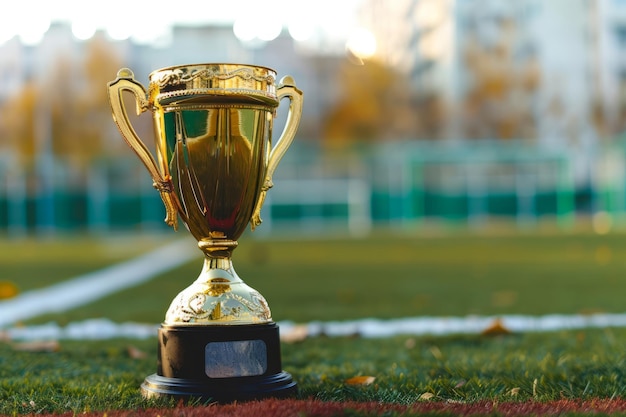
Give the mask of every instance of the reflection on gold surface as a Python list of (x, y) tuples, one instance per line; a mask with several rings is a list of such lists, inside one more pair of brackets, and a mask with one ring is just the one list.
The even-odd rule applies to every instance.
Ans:
[(260, 293), (246, 285), (237, 275), (233, 268), (230, 259), (222, 259), (221, 268), (216, 268), (211, 259), (207, 257), (203, 270), (197, 280), (175, 298), (166, 314), (165, 324), (190, 325), (213, 324), (247, 324), (271, 322), (271, 313), (267, 303)]
[(219, 296), (231, 290), (229, 283), (231, 282), (227, 279), (223, 278), (215, 278), (210, 281), (208, 290), (207, 290), (206, 294), (214, 297)]
[[(196, 240), (205, 257), (204, 268), (196, 281), (176, 297), (166, 314), (165, 324), (246, 324), (271, 322), (271, 314), (266, 301), (258, 292), (245, 284), (232, 268), (231, 255), (248, 222), (253, 229), (261, 223), (260, 213), (266, 193), (272, 185), (272, 175), (295, 135), (302, 111), (302, 94), (291, 77), (285, 77), (277, 88), (275, 71), (265, 67), (230, 64), (201, 64), (166, 68), (152, 72), (148, 91), (134, 79), (131, 70), (120, 70), (117, 79), (109, 84), (109, 96), (114, 118), (124, 138), (149, 171), (166, 207), (168, 223), (176, 228), (177, 214)], [(157, 156), (155, 160), (130, 124), (121, 96), (124, 91), (132, 91), (137, 101), (137, 114), (151, 109), (153, 115)], [(282, 98), (289, 98), (290, 104), (286, 125), (278, 140), (272, 145), (272, 131), (276, 108)]]
[(267, 107), (239, 108), (226, 105), (182, 110), (178, 107), (156, 110), (162, 112), (163, 130), (159, 135), (166, 137), (167, 148), (165, 157), (172, 177), (173, 188), (179, 202), (178, 212), (192, 234), (199, 240), (220, 233), (226, 239), (237, 240), (249, 222), (264, 179), (269, 155), (272, 109)]

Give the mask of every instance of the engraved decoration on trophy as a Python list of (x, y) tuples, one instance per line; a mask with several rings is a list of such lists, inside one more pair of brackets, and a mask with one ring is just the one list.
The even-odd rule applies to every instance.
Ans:
[[(166, 208), (166, 222), (177, 230), (179, 217), (197, 242), (205, 256), (203, 268), (196, 280), (174, 298), (159, 330), (159, 352), (157, 373), (147, 377), (141, 388), (146, 397), (167, 396), (225, 401), (293, 395), (297, 385), (281, 367), (278, 327), (272, 320), (269, 306), (261, 294), (244, 283), (234, 270), (231, 258), (239, 238), (250, 223), (252, 230), (261, 223), (260, 213), (276, 167), (294, 138), (302, 111), (302, 94), (291, 77), (286, 76), (276, 85), (276, 72), (266, 67), (232, 64), (199, 64), (164, 68), (150, 73), (147, 91), (135, 78), (130, 70), (122, 69), (108, 88), (113, 117), (124, 139), (147, 168)], [(124, 91), (134, 94), (137, 115), (148, 110), (153, 114), (156, 159), (132, 127), (122, 99)], [(289, 99), (289, 109), (285, 126), (278, 140), (273, 142), (273, 121), (282, 98)]]

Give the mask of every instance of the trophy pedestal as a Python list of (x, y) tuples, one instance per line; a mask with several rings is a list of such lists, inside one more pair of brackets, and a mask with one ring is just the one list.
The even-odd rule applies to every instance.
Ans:
[(191, 399), (224, 403), (260, 399), (270, 397), (288, 397), (296, 394), (297, 387), (290, 374), (282, 371), (278, 326), (274, 323), (254, 325), (202, 325), (192, 326), (162, 325), (158, 333), (159, 342), (157, 373), (147, 377), (141, 387), (143, 396), (148, 398), (167, 396), (184, 400)]

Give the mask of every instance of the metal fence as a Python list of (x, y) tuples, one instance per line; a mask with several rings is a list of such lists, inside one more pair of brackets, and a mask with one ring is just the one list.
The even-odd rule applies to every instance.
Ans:
[[(530, 227), (541, 219), (548, 219), (565, 228), (570, 227), (577, 215), (607, 214), (617, 224), (626, 210), (625, 170), (626, 158), (623, 149), (617, 146), (582, 155), (546, 151), (522, 144), (481, 142), (452, 146), (444, 143), (410, 142), (375, 146), (350, 154), (328, 154), (312, 146), (291, 148), (274, 176), (275, 187), (269, 192), (262, 214), (264, 222), (258, 234), (286, 231), (301, 234), (340, 232), (366, 236), (376, 225), (417, 226), (436, 221), (480, 226), (495, 218), (510, 220), (522, 227)], [(79, 171), (63, 160), (46, 160), (28, 169), (16, 163), (14, 158), (5, 155), (0, 160), (0, 230), (12, 235), (69, 232), (111, 233), (120, 231), (152, 232), (168, 228), (163, 222), (164, 212), (158, 193), (151, 187), (151, 180), (141, 164), (131, 155), (126, 159), (96, 161)]]

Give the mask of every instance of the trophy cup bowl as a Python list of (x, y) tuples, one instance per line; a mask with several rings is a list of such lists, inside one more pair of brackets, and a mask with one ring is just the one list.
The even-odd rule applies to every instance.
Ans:
[[(113, 117), (124, 139), (149, 171), (166, 208), (166, 222), (176, 230), (179, 218), (197, 241), (204, 256), (204, 265), (198, 278), (173, 300), (158, 331), (158, 372), (147, 377), (141, 387), (144, 397), (170, 396), (175, 398), (222, 402), (289, 396), (296, 392), (296, 384), (288, 373), (282, 370), (278, 327), (272, 320), (268, 304), (261, 294), (244, 283), (233, 268), (231, 257), (239, 238), (250, 222), (252, 230), (261, 223), (260, 212), (268, 189), (272, 187), (272, 175), (296, 133), (302, 110), (302, 93), (288, 75), (276, 86), (276, 72), (266, 67), (234, 64), (199, 64), (163, 68), (150, 73), (148, 89), (134, 79), (132, 71), (123, 68), (107, 86)], [(132, 127), (122, 99), (124, 91), (132, 93), (136, 101), (136, 114), (151, 111), (153, 115), (156, 160)], [(279, 139), (272, 145), (273, 121), (281, 98), (289, 98), (289, 110), (285, 126)]]

